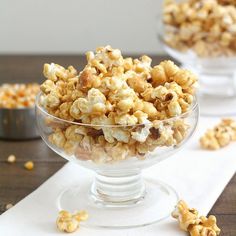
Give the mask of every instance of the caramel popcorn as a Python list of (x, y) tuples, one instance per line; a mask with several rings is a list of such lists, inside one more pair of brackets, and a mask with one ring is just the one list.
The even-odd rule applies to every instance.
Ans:
[(220, 234), (220, 230), (217, 225), (215, 216), (209, 216), (208, 218), (204, 216), (199, 216), (197, 210), (193, 208), (189, 208), (186, 203), (182, 200), (180, 200), (177, 205), (175, 210), (172, 213), (172, 217), (177, 219), (179, 223), (180, 228), (185, 231), (190, 233), (189, 234), (192, 236), (216, 236)]
[(200, 223), (200, 219), (198, 217), (198, 213), (196, 209), (192, 208), (188, 208), (187, 204), (182, 200), (180, 200), (177, 205), (175, 210), (172, 213), (172, 217), (176, 218), (179, 222), (179, 225), (182, 230), (187, 231), (191, 225), (197, 225)]
[(33, 169), (34, 167), (34, 163), (31, 161), (27, 161), (24, 165), (25, 169), (29, 170), (29, 171)]
[(164, 32), (164, 40), (166, 44), (173, 48), (184, 52), (190, 49), (200, 57), (235, 56), (236, 52), (236, 4), (235, 0), (199, 0), (201, 1), (193, 0), (177, 2), (176, 0), (165, 0), (163, 12)]
[(88, 213), (85, 211), (81, 211), (75, 214), (72, 214), (67, 211), (63, 210), (59, 212), (59, 215), (56, 221), (57, 228), (61, 231), (63, 232), (70, 233), (75, 232), (79, 227), (79, 223), (88, 219)]
[(9, 163), (14, 163), (16, 160), (16, 156), (12, 154), (8, 156), (7, 161)]
[(208, 218), (204, 216), (201, 216), (200, 218), (200, 222), (198, 225), (194, 225), (190, 227), (189, 231), (191, 236), (216, 236), (220, 234), (220, 228), (217, 226), (216, 221), (216, 217), (212, 215), (211, 214)]
[(235, 121), (231, 119), (223, 119), (221, 122), (212, 129), (207, 130), (205, 134), (200, 138), (200, 143), (202, 147), (202, 148), (210, 150), (216, 150), (228, 145), (230, 142), (235, 141), (236, 141), (236, 121)]
[(8, 203), (7, 205), (6, 203), (5, 209), (8, 210), (14, 206), (12, 203)]
[[(197, 77), (189, 71), (181, 69), (171, 61), (163, 61), (158, 66), (151, 67), (151, 58), (144, 56), (138, 59), (124, 58), (119, 50), (108, 46), (97, 48), (96, 53), (87, 52), (87, 64), (82, 71), (78, 72), (71, 66), (66, 69), (53, 63), (44, 65), (44, 74), (47, 79), (41, 86), (40, 105), (49, 113), (54, 116), (73, 123), (68, 123), (64, 125), (60, 125), (52, 121), (45, 121), (46, 126), (51, 127), (52, 131), (48, 138), (50, 143), (63, 150), (69, 155), (73, 155), (80, 160), (91, 160), (97, 163), (111, 162), (136, 157), (140, 158), (157, 147), (178, 145), (185, 138), (189, 126), (185, 124), (184, 118), (177, 118), (193, 105)], [(173, 119), (163, 122), (171, 118)]]
[(18, 108), (33, 107), (35, 103), (35, 98), (40, 89), (39, 85), (37, 84), (2, 84), (0, 87), (0, 108), (6, 108), (10, 109), (13, 108)]

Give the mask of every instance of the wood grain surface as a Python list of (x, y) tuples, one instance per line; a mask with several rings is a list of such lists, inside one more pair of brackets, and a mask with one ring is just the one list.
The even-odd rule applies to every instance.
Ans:
[[(14, 141), (0, 140), (0, 214), (5, 211), (5, 207), (7, 203), (15, 204), (37, 188), (40, 185), (45, 181), (65, 164), (65, 160), (53, 152), (39, 139), (23, 141)], [(37, 82), (41, 83), (44, 79), (42, 75), (42, 67), (45, 62), (54, 62), (66, 66), (71, 64), (80, 69), (85, 63), (84, 57), (80, 56), (38, 55), (40, 56), (12, 56), (0, 56), (0, 83), (31, 82)], [(222, 230), (221, 236), (236, 236), (236, 176), (234, 176), (229, 183), (213, 207), (210, 213), (216, 215), (219, 225)], [(24, 163), (29, 160), (35, 161), (35, 168), (31, 171), (24, 170)], [(15, 154), (17, 158), (17, 162), (13, 164), (6, 163), (6, 160), (9, 154)], [(152, 56), (154, 64), (166, 58), (161, 56)]]

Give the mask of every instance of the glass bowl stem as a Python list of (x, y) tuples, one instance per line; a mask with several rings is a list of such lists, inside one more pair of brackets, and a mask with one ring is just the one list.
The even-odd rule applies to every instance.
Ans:
[(94, 202), (103, 206), (110, 207), (125, 207), (135, 205), (143, 200), (145, 196), (145, 185), (141, 175), (141, 171), (134, 171), (136, 172), (124, 173), (113, 174), (101, 173), (97, 173), (91, 188), (91, 196)]

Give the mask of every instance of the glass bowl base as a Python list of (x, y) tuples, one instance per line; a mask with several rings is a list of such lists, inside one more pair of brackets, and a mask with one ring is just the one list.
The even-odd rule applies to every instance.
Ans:
[(116, 229), (142, 227), (156, 223), (170, 216), (179, 198), (175, 190), (171, 187), (163, 182), (151, 179), (145, 179), (145, 193), (139, 201), (135, 199), (124, 206), (117, 207), (117, 203), (114, 207), (103, 204), (97, 203), (91, 195), (88, 183), (82, 184), (79, 186), (73, 186), (64, 190), (59, 196), (57, 200), (57, 204), (58, 210), (67, 210), (73, 213), (80, 210), (85, 210), (89, 213), (89, 218), (86, 222), (81, 222), (81, 226), (96, 228), (105, 228)]

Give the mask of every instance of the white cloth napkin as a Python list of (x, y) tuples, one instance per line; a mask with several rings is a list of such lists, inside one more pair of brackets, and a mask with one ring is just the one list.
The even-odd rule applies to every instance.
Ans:
[[(207, 214), (228, 182), (234, 174), (236, 169), (236, 142), (218, 151), (205, 151), (199, 148), (199, 138), (205, 131), (208, 128), (219, 122), (219, 119), (213, 118), (201, 118), (197, 131), (187, 145), (178, 153), (166, 160), (144, 171), (145, 176), (161, 179), (176, 189), (182, 199), (186, 200), (190, 206), (197, 208), (201, 214)], [(82, 181), (87, 181), (92, 178), (93, 173), (77, 165), (71, 163), (66, 165), (59, 171), (36, 190), (13, 207), (0, 216), (0, 236), (45, 236), (60, 235), (60, 233), (56, 228), (55, 222), (58, 212), (56, 208), (55, 200), (60, 192), (67, 186)], [(186, 234), (178, 229), (177, 222), (170, 217), (160, 223), (150, 226), (136, 229), (116, 230), (101, 230), (82, 227), (74, 234), (82, 236), (86, 235), (107, 236), (142, 236), (146, 235), (151, 236), (157, 235), (166, 236), (179, 236)]]

